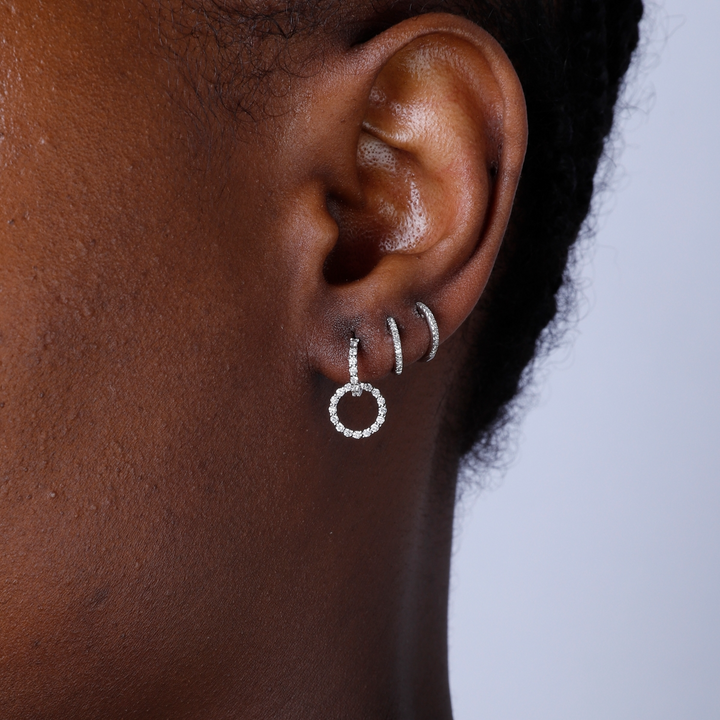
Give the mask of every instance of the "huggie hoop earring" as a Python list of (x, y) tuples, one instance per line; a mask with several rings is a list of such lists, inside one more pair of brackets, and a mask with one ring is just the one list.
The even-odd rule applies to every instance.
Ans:
[[(376, 432), (381, 427), (385, 420), (387, 410), (385, 400), (380, 391), (368, 383), (360, 383), (358, 377), (357, 358), (359, 339), (352, 337), (350, 343), (349, 360), (350, 382), (337, 390), (331, 399), (329, 409), (330, 419), (336, 430), (348, 438), (360, 439), (368, 437)], [(337, 407), (341, 398), (350, 391), (353, 396), (360, 396), (363, 391), (368, 392), (374, 396), (378, 406), (378, 415), (374, 423), (369, 427), (361, 431), (354, 431), (347, 428), (340, 422), (337, 412)]]
[(399, 332), (396, 321), (391, 317), (387, 317), (387, 324), (391, 334), (394, 346), (395, 360), (395, 372), (398, 376), (403, 372), (403, 360), (402, 347)]
[(416, 302), (416, 306), (427, 322), (431, 335), (431, 347), (425, 360), (427, 362), (431, 361), (434, 358), (439, 347), (440, 339), (438, 324), (431, 310), (423, 303), (418, 301)]

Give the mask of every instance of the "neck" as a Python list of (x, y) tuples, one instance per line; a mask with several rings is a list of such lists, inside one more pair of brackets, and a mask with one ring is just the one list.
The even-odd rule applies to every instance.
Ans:
[[(240, 562), (242, 610), (236, 618), (243, 642), (232, 650), (236, 687), (225, 687), (216, 717), (317, 717), (419, 719), (451, 718), (447, 663), (447, 609), (455, 483), (455, 469), (442, 469), (435, 447), (434, 413), (424, 409), (408, 416), (426, 420), (416, 422), (412, 439), (401, 422), (388, 421), (371, 449), (368, 442), (341, 439), (339, 452), (329, 452), (327, 445), (315, 455), (298, 447), (293, 466), (275, 475), (286, 479), (259, 503), (281, 509), (278, 516), (259, 531), (262, 553), (253, 542), (249, 556)], [(390, 409), (403, 407), (404, 397), (393, 394), (391, 382), (381, 386)], [(310, 442), (306, 447), (323, 447), (321, 442)], [(250, 555), (264, 558), (260, 566)]]

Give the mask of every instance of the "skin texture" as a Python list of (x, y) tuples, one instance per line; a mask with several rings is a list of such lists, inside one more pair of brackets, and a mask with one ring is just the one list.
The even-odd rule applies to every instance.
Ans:
[[(282, 94), (266, 90), (269, 111), (250, 127), (202, 104), (158, 33), (157, 17), (134, 1), (89, 4), (76, 0), (0, 2), (0, 714), (6, 720), (38, 718), (449, 718), (446, 619), (455, 463), (442, 452), (442, 434), (453, 383), (466, 351), (457, 331), (482, 294), (505, 230), (523, 158), (526, 132), (522, 93), (509, 60), (487, 34), (466, 21), (440, 14), (404, 21), (356, 48), (316, 33), (297, 41), (307, 50), (323, 43), (323, 62), (298, 73)], [(361, 339), (360, 379), (375, 383), (388, 400), (388, 420), (378, 434), (361, 442), (339, 436), (328, 420), (327, 405), (335, 388), (348, 380), (347, 351), (352, 333)], [(417, 299), (427, 303), (438, 317), (443, 344), (433, 364), (418, 363), (430, 344), (427, 324), (412, 310)], [(342, 401), (341, 417), (351, 428), (370, 425), (373, 407), (365, 398)], [(400, 325), (407, 370), (395, 378), (387, 315)]]

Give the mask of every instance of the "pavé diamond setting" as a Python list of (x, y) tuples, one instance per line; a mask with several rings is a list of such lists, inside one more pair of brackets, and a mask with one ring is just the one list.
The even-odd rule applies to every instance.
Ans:
[[(377, 432), (385, 421), (387, 410), (385, 400), (380, 391), (370, 384), (359, 382), (357, 361), (358, 347), (360, 342), (358, 338), (351, 338), (350, 344), (349, 359), (350, 382), (338, 389), (332, 397), (329, 406), (330, 419), (336, 430), (346, 437), (356, 439), (366, 438)], [(345, 427), (339, 419), (337, 411), (338, 403), (347, 392), (351, 392), (353, 396), (358, 397), (364, 392), (368, 392), (374, 396), (378, 406), (378, 415), (373, 424), (364, 430), (352, 430)]]
[(387, 325), (391, 334), (394, 347), (395, 359), (395, 372), (398, 376), (402, 373), (403, 367), (403, 357), (400, 336), (397, 324), (394, 318), (388, 316), (387, 321)]
[(427, 305), (418, 301), (416, 304), (417, 309), (424, 317), (427, 322), (431, 336), (431, 347), (425, 359), (426, 362), (431, 361), (435, 356), (440, 344), (440, 338), (438, 325), (434, 315)]

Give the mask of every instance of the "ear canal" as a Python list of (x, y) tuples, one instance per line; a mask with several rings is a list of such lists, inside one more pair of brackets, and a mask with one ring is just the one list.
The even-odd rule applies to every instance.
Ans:
[(324, 272), (327, 282), (334, 285), (348, 283), (364, 278), (388, 255), (419, 255), (436, 246), (449, 235), (470, 234), (476, 239), (480, 233), (490, 191), (491, 175), (489, 168), (496, 160), (487, 158), (484, 137), (483, 109), (474, 102), (472, 93), (465, 89), (468, 79), (454, 55), (471, 50), (466, 41), (439, 33), (415, 40), (392, 57), (379, 74), (369, 98), (367, 110), (357, 144), (357, 170), (363, 200), (352, 204), (333, 197), (328, 202), (328, 209), (339, 227), (338, 241), (325, 262)]

